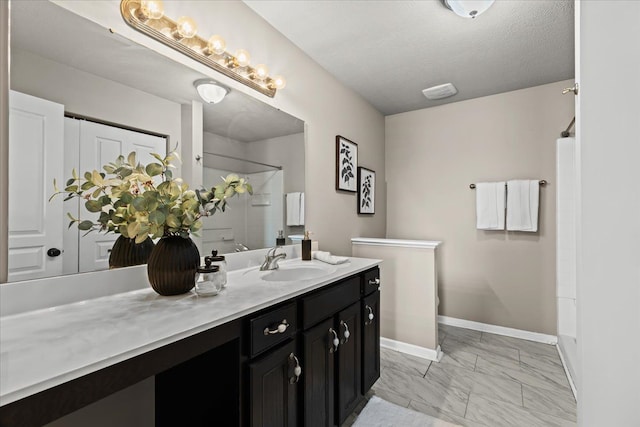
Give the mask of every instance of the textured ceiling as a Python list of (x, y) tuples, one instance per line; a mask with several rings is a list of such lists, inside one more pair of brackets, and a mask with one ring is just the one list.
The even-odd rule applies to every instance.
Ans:
[[(459, 17), (444, 7), (439, 0), (349, 1), (306, 0), (294, 1), (244, 0), (248, 5), (345, 85), (353, 89), (385, 115), (413, 110), (574, 78), (574, 23), (573, 0), (497, 0), (487, 12), (472, 20)], [(459, 91), (454, 97), (438, 101), (429, 101), (421, 93), (422, 89), (447, 82), (453, 83)]]
[[(192, 100), (200, 100), (193, 85), (194, 80), (207, 77), (190, 68), (135, 43), (47, 1), (15, 1), (11, 7), (11, 49), (21, 49), (69, 66), (181, 104), (190, 104)], [(216, 104), (204, 104), (204, 130), (239, 141), (249, 142), (304, 132), (304, 122), (240, 92), (232, 90), (222, 103)], [(78, 115), (84, 112), (74, 111)]]

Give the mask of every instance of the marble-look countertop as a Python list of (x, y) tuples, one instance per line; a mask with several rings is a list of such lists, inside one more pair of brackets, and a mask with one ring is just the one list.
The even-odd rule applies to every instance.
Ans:
[(302, 263), (328, 269), (327, 274), (317, 279), (286, 282), (265, 282), (260, 279), (255, 267), (229, 272), (227, 286), (218, 296), (200, 298), (192, 291), (181, 296), (164, 297), (147, 288), (4, 317), (0, 318), (0, 406), (4, 405), (144, 353), (196, 334), (376, 266), (381, 261), (361, 258), (350, 258), (348, 263), (335, 266), (315, 261), (290, 260), (282, 262), (281, 267), (291, 263)]

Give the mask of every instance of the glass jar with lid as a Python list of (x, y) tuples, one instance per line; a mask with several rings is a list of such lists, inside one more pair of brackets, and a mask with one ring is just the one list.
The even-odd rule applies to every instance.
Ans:
[(208, 255), (205, 259), (205, 265), (198, 267), (195, 279), (195, 291), (200, 296), (215, 296), (220, 292), (223, 286), (222, 281), (223, 277), (218, 266), (212, 264), (212, 259)]
[(222, 288), (226, 287), (227, 283), (227, 263), (225, 257), (221, 255), (218, 255), (218, 250), (213, 250), (211, 256), (206, 258), (211, 258), (213, 266), (218, 266), (222, 277)]

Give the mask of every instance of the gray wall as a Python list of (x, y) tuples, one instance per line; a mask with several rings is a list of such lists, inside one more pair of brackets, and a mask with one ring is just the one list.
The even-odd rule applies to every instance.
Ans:
[(640, 37), (640, 1), (583, 1), (576, 3), (577, 60), (578, 80), (581, 89), (577, 99), (580, 182), (578, 186), (581, 195), (578, 240), (578, 376), (580, 380), (578, 392), (578, 424), (585, 427), (640, 425), (638, 406), (640, 402), (640, 368), (640, 267), (640, 121), (640, 52), (638, 48)]
[[(559, 82), (551, 84), (386, 117), (386, 165), (388, 196), (387, 237), (444, 241), (440, 250), (439, 280), (440, 314), (452, 317), (519, 329), (556, 335), (555, 264), (555, 140), (574, 115), (573, 99), (561, 96), (561, 90), (570, 82)], [(517, 179), (545, 179), (550, 183), (541, 189), (541, 200), (539, 232), (533, 233), (475, 230), (475, 192), (468, 187), (471, 182)]]

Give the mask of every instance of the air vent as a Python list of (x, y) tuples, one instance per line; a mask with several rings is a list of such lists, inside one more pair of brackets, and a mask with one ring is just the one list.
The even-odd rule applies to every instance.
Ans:
[(457, 90), (454, 85), (450, 83), (434, 86), (423, 90), (422, 92), (427, 99), (432, 100), (437, 100), (453, 96), (457, 94)]

